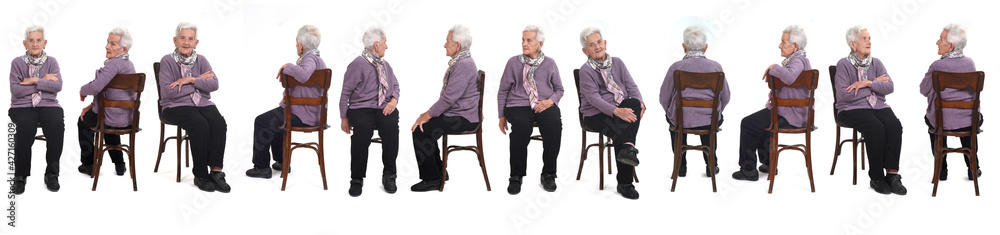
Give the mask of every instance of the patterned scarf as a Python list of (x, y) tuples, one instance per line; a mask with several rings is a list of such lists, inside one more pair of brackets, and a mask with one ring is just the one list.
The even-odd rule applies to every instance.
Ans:
[(314, 54), (318, 57), (320, 57), (320, 53), (319, 50), (315, 49), (307, 51), (304, 53), (297, 59), (296, 64), (297, 65), (301, 65), (302, 60), (303, 60), (307, 55)]
[(106, 59), (103, 63), (105, 66), (111, 59), (118, 58), (125, 60), (129, 60), (129, 54), (126, 52), (123, 53), (118, 55), (114, 57)]
[[(189, 56), (186, 57), (182, 54), (175, 48), (175, 51), (171, 55), (172, 57), (181, 69), (181, 74), (182, 78), (187, 77), (194, 77), (193, 72), (193, 64), (197, 61), (197, 57), (196, 51), (192, 50)], [(192, 100), (196, 107), (199, 105), (201, 97), (200, 91), (196, 90), (190, 95)]]
[[(43, 50), (37, 58), (33, 57), (28, 51), (22, 58), (29, 68), (29, 77), (41, 78), (41, 68), (47, 59), (47, 55)], [(32, 107), (35, 107), (41, 100), (41, 91), (31, 94), (31, 99)]]
[[(859, 81), (865, 81), (869, 80), (867, 73), (871, 67), (872, 60), (873, 57), (869, 55), (863, 60), (859, 58), (856, 54), (852, 52), (846, 57), (851, 63), (856, 68)], [(874, 108), (877, 99), (874, 93), (873, 93), (866, 99), (872, 108)]]
[(806, 51), (804, 50), (799, 50), (794, 52), (784, 59), (781, 64), (783, 66), (787, 66), (791, 59), (797, 56), (807, 57), (806, 56)]
[(523, 66), (522, 75), (522, 85), (526, 92), (529, 98), (529, 105), (533, 110), (536, 105), (537, 100), (538, 102), (538, 94), (537, 88), (534, 77), (535, 72), (539, 67), (544, 60), (545, 57), (544, 52), (540, 51), (538, 55), (535, 59), (532, 59), (527, 55), (522, 54), (522, 55), (518, 57)]
[(964, 53), (961, 51), (957, 51), (953, 50), (953, 51), (946, 53), (941, 56), (941, 59), (946, 59), (961, 58), (965, 57)]
[(379, 79), (378, 87), (377, 106), (381, 106), (384, 101), (385, 95), (387, 88), (388, 84), (387, 84), (385, 68), (384, 64), (384, 60), (380, 57), (372, 53), (368, 50), (364, 50), (362, 53), (362, 57), (370, 64), (374, 66), (377, 72), (377, 75)]
[(688, 51), (690, 52), (686, 52), (685, 55), (682, 60), (684, 60), (692, 58), (706, 58), (703, 51)]
[(606, 85), (606, 89), (610, 92), (614, 94), (616, 106), (620, 104), (625, 98), (625, 96), (622, 90), (619, 85), (615, 82), (613, 78), (612, 67), (612, 58), (609, 54), (605, 54), (605, 61), (598, 61), (592, 57), (588, 57), (587, 64), (596, 71), (601, 74), (605, 81)]
[(451, 73), (453, 69), (455, 64), (459, 61), (465, 58), (471, 57), (471, 55), (470, 51), (466, 50), (462, 51), (454, 56), (448, 63), (449, 66), (444, 77), (443, 81), (443, 85), (440, 94), (443, 95), (445, 88), (447, 85), (449, 80), (450, 74)]

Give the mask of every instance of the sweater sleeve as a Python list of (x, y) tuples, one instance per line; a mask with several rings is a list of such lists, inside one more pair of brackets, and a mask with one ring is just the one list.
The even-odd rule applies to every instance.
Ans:
[(554, 101), (554, 104), (558, 106), (559, 101), (560, 101), (564, 94), (564, 89), (558, 67), (553, 60), (553, 76), (551, 80), (550, 79), (550, 84), (553, 90), (553, 95), (549, 98)]
[(449, 108), (454, 106), (462, 95), (466, 93), (471, 82), (469, 80), (478, 76), (476, 71), (463, 67), (455, 67), (450, 75), (449, 81), (438, 101), (434, 103), (428, 112), (433, 118), (441, 115), (449, 109)]
[[(50, 57), (50, 59), (43, 65), (52, 69), (49, 70), (49, 74), (55, 74), (59, 81), (53, 81), (39, 78), (38, 83), (36, 87), (38, 90), (43, 91), (50, 93), (57, 93), (61, 91), (63, 83), (63, 81), (58, 63), (54, 58)], [(45, 77), (45, 74), (41, 75)]]
[(501, 77), (498, 92), (497, 98), (498, 110), (498, 118), (504, 118), (504, 110), (506, 107), (506, 101), (511, 90), (514, 86), (515, 76), (515, 68), (512, 64), (513, 60), (509, 60), (507, 64)]
[(584, 99), (604, 114), (609, 116), (613, 116), (614, 109), (618, 107), (601, 98), (600, 91), (601, 88), (599, 87), (595, 77), (592, 72), (583, 72), (582, 70), (580, 74), (581, 78), (580, 85), (580, 89)]

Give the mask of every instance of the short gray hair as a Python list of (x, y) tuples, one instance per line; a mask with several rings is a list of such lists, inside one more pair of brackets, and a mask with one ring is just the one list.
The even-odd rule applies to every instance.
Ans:
[(364, 32), (362, 39), (364, 46), (364, 50), (372, 50), (373, 44), (377, 42), (381, 42), (384, 37), (385, 39), (385, 34), (381, 27), (377, 26), (371, 26), (368, 30)]
[(451, 40), (460, 44), (460, 50), (462, 51), (469, 50), (471, 46), (472, 42), (472, 38), (471, 33), (468, 27), (463, 25), (459, 24), (453, 26), (448, 32), (452, 34)]
[(867, 31), (867, 28), (864, 27), (860, 25), (856, 25), (851, 27), (850, 27), (845, 34), (845, 39), (849, 46), (854, 42), (856, 42), (859, 38), (862, 31)]
[(44, 29), (42, 26), (36, 25), (31, 25), (33, 26), (29, 26), (25, 31), (25, 40), (27, 40), (31, 32), (38, 32), (42, 33), (42, 37), (43, 41), (45, 39), (44, 34)]
[(195, 33), (194, 39), (198, 40), (197, 39), (197, 33), (198, 29), (196, 25), (192, 23), (188, 22), (182, 22), (178, 24), (178, 25), (175, 32), (175, 37), (179, 37), (181, 33), (182, 30), (189, 29), (194, 31)]
[(706, 48), (707, 37), (702, 27), (697, 25), (692, 25), (685, 29), (683, 33), (683, 42), (684, 48), (690, 51), (700, 51), (704, 52)]
[(321, 36), (318, 28), (312, 25), (303, 25), (298, 31), (296, 39), (296, 42), (302, 45), (303, 51), (307, 51), (317, 49), (321, 41)]
[(120, 47), (126, 48), (126, 52), (132, 49), (132, 46), (133, 42), (132, 37), (128, 29), (121, 27), (117, 27), (115, 28), (109, 32), (109, 35), (116, 35), (120, 37), (119, 44)]
[(536, 33), (535, 40), (539, 42), (544, 42), (545, 36), (544, 32), (539, 26), (535, 25), (529, 25), (521, 32), (532, 32)]
[(953, 51), (962, 52), (967, 42), (966, 32), (966, 28), (959, 24), (952, 23), (946, 26), (943, 30), (948, 32), (945, 39), (949, 43), (953, 43), (954, 47)]
[(805, 49), (807, 42), (807, 38), (803, 28), (797, 25), (790, 25), (783, 30), (782, 33), (789, 33), (789, 42), (798, 44), (798, 49), (801, 50)]
[[(591, 35), (596, 34), (601, 35), (601, 36), (603, 40), (603, 36), (599, 28), (595, 27), (588, 27), (583, 30), (580, 35), (580, 42), (582, 47), (585, 48), (587, 47), (587, 38)], [(538, 37), (537, 35), (536, 38)]]

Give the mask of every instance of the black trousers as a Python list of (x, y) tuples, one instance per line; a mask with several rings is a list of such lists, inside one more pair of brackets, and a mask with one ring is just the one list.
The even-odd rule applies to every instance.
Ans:
[[(700, 140), (702, 145), (710, 146), (711, 139), (711, 135), (699, 135)], [(676, 149), (676, 137), (677, 133), (673, 131), (670, 131), (671, 145), (672, 149)], [(686, 155), (687, 151), (681, 152), (681, 166), (687, 166)], [(708, 130), (712, 127), (709, 125), (705, 125), (707, 126), (702, 126), (690, 128), (685, 129), (700, 130)], [(703, 158), (707, 166), (708, 163), (708, 153), (703, 151)], [(683, 135), (681, 141), (682, 144), (687, 145), (687, 135)], [(724, 120), (724, 118), (721, 113), (718, 125), (721, 126)], [(667, 116), (667, 121), (671, 128), (674, 125)], [(718, 166), (717, 152), (715, 159), (715, 166)]]
[(15, 176), (30, 176), (32, 153), (31, 149), (33, 145), (38, 126), (41, 125), (42, 131), (46, 138), (46, 161), (47, 165), (45, 175), (58, 175), (60, 170), (59, 165), (59, 160), (62, 152), (64, 137), (65, 126), (64, 121), (64, 113), (62, 107), (26, 107), (24, 108), (9, 108), (8, 115), (16, 126), (16, 133), (14, 137), (14, 146)]
[[(966, 137), (959, 137), (960, 141), (962, 147), (971, 149), (972, 143), (972, 136)], [(942, 155), (942, 169), (947, 169), (947, 155)], [(937, 137), (934, 133), (929, 133), (930, 137), (930, 141), (932, 148)], [(953, 130), (945, 130), (948, 131), (971, 131), (971, 127), (972, 126)], [(934, 129), (930, 121), (924, 116), (925, 122), (929, 129)], [(964, 155), (964, 159), (967, 167), (970, 167), (970, 160), (968, 155)], [(977, 168), (981, 168), (981, 163), (977, 155), (976, 159), (977, 163)], [(948, 138), (943, 138), (943, 146), (946, 147), (948, 146), (947, 141)], [(981, 127), (983, 122), (983, 118), (981, 116), (979, 126)], [(978, 148), (974, 150), (978, 153)]]
[[(747, 172), (752, 171), (756, 172), (757, 159), (763, 165), (769, 165), (769, 147), (772, 133), (766, 130), (770, 126), (771, 118), (770, 109), (764, 108), (742, 119), (741, 125), (739, 155), (739, 164), (742, 171)], [(780, 127), (792, 127), (785, 118), (780, 116), (778, 122)]]
[[(261, 114), (256, 117), (254, 127), (254, 132), (253, 158), (252, 160), (255, 168), (268, 168), (270, 163), (270, 158), (273, 158), (276, 162), (281, 163), (283, 154), (283, 140), (285, 132), (280, 127), (284, 121), (284, 108), (278, 107)], [(296, 115), (292, 114), (291, 120), (293, 126), (306, 126)]]
[[(612, 139), (614, 146), (614, 151), (616, 156), (625, 143), (629, 142), (634, 144), (641, 119), (642, 110), (640, 101), (633, 98), (622, 100), (618, 107), (632, 109), (637, 118), (635, 122), (629, 123), (617, 116), (613, 117), (601, 113), (596, 115), (584, 117), (584, 125), (588, 128), (595, 130)], [(619, 170), (616, 177), (619, 184), (631, 184), (633, 181), (634, 167), (620, 162), (616, 162)]]
[(877, 180), (881, 180), (885, 177), (883, 169), (899, 169), (899, 163), (901, 150), (902, 128), (901, 123), (890, 108), (876, 110), (874, 109), (858, 109), (842, 111), (838, 114), (839, 120), (846, 125), (855, 129), (864, 135), (867, 146), (867, 150), (869, 161), (869, 173), (870, 179)]
[(419, 171), (420, 179), (425, 180), (440, 180), (442, 164), (440, 150), (436, 141), (443, 135), (448, 132), (469, 131), (473, 130), (477, 127), (479, 123), (471, 123), (463, 117), (442, 116), (434, 117), (422, 125), (423, 132), (419, 127), (412, 132), (412, 140)]
[(383, 171), (383, 176), (390, 176), (396, 174), (396, 162), (399, 146), (399, 111), (395, 110), (388, 116), (383, 114), (382, 109), (368, 108), (363, 109), (349, 109), (347, 112), (347, 118), (353, 130), (351, 138), (351, 179), (361, 179), (366, 177), (367, 164), (369, 155), (369, 147), (371, 144), (371, 138), (374, 134), (374, 130), (377, 129), (381, 139)]
[(508, 107), (504, 109), (504, 115), (506, 119), (511, 125), (511, 131), (509, 135), (510, 143), (509, 147), (510, 159), (510, 176), (526, 176), (527, 157), (528, 153), (527, 147), (531, 141), (530, 137), (533, 133), (533, 123), (537, 123), (540, 133), (543, 138), (543, 152), (542, 156), (543, 162), (542, 175), (551, 174), (556, 174), (557, 168), (557, 158), (560, 150), (562, 129), (561, 114), (560, 109), (556, 106), (552, 106), (541, 113), (536, 113), (529, 107)]
[(227, 127), (225, 119), (219, 112), (215, 105), (202, 107), (185, 106), (164, 109), (161, 114), (165, 120), (175, 124), (187, 131), (190, 141), (194, 164), (192, 171), (196, 178), (207, 178), (209, 174), (209, 166), (222, 168), (225, 150)]
[[(96, 132), (90, 129), (97, 126), (98, 118), (98, 114), (91, 110), (86, 112), (82, 119), (78, 121), (79, 142), (81, 150), (81, 161), (82, 165), (93, 166), (95, 136)], [(119, 150), (108, 150), (111, 159), (114, 164), (124, 164), (123, 156), (123, 152)], [(112, 134), (105, 134), (104, 139), (106, 145), (120, 145), (121, 143), (120, 136)], [(128, 127), (114, 127), (117, 128), (130, 128)]]

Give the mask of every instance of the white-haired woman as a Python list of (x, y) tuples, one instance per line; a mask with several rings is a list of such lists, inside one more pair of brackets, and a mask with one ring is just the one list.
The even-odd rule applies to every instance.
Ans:
[(396, 162), (399, 145), (399, 113), (396, 107), (400, 93), (399, 84), (391, 66), (384, 58), (387, 47), (387, 38), (384, 31), (379, 26), (373, 26), (366, 31), (362, 37), (364, 48), (360, 56), (356, 57), (348, 66), (345, 72), (339, 105), (342, 131), (348, 134), (354, 131), (351, 137), (351, 177), (349, 195), (358, 197), (362, 192), (363, 180), (366, 176), (369, 148), (375, 128), (381, 139), (383, 172), (382, 177), (382, 183), (384, 190), (388, 193), (394, 193), (397, 189), (395, 182), (396, 176)]
[(502, 133), (507, 134), (507, 122), (511, 124), (509, 137), (510, 175), (508, 193), (514, 195), (521, 191), (522, 177), (526, 175), (528, 147), (533, 130), (533, 125), (537, 124), (543, 140), (543, 149), (542, 156), (543, 164), (540, 180), (544, 190), (551, 192), (557, 190), (555, 180), (557, 159), (560, 148), (562, 126), (560, 109), (557, 104), (563, 95), (564, 91), (556, 62), (541, 51), (545, 38), (544, 32), (537, 25), (529, 25), (522, 31), (521, 54), (511, 57), (507, 62), (499, 84), (498, 97), (499, 128)]
[(210, 192), (217, 191), (228, 193), (232, 189), (225, 179), (225, 175), (222, 171), (225, 149), (227, 126), (226, 122), (211, 99), (211, 92), (218, 90), (219, 82), (209, 62), (204, 55), (197, 54), (195, 50), (199, 42), (197, 25), (187, 22), (181, 22), (176, 28), (173, 40), (175, 47), (173, 52), (162, 57), (160, 62), (159, 81), (160, 104), (163, 118), (167, 121), (173, 123), (186, 130), (191, 141), (191, 149), (194, 161), (193, 173), (195, 177), (194, 184), (201, 190)]
[(26, 50), (25, 54), (14, 58), (11, 64), (10, 80), (11, 102), (8, 115), (16, 125), (16, 133), (14, 137), (14, 166), (13, 193), (20, 195), (25, 191), (26, 177), (30, 175), (32, 154), (31, 149), (39, 125), (46, 138), (46, 161), (47, 165), (44, 176), (44, 182), (49, 191), (58, 191), (60, 187), (58, 181), (60, 156), (62, 152), (64, 136), (64, 113), (57, 99), (57, 93), (61, 91), (63, 83), (58, 62), (54, 57), (48, 56), (44, 50), (47, 43), (44, 33), (44, 29), (40, 26), (31, 26), (25, 30), (25, 36), (23, 43)]
[[(733, 172), (732, 177), (738, 180), (756, 181), (759, 177), (758, 170), (767, 173), (769, 169), (769, 140), (772, 133), (765, 130), (770, 126), (771, 120), (770, 110), (772, 106), (768, 102), (764, 108), (742, 119), (740, 136), (739, 159), (740, 171)], [(804, 29), (796, 25), (792, 25), (785, 28), (782, 32), (781, 41), (779, 45), (781, 56), (786, 58), (779, 64), (772, 64), (765, 71), (763, 78), (766, 80), (769, 76), (773, 76), (788, 84), (795, 82), (803, 70), (812, 70), (810, 62), (806, 55), (805, 49), (807, 40)], [(778, 125), (802, 127), (806, 125), (806, 108), (778, 107)], [(778, 97), (786, 99), (803, 99), (808, 96), (809, 90), (801, 88), (786, 87), (775, 91)], [(762, 165), (755, 170), (758, 157)]]
[[(680, 97), (689, 99), (712, 100), (718, 98), (720, 102), (718, 124), (721, 126), (724, 119), (721, 114), (730, 100), (730, 93), (728, 82), (723, 81), (723, 88), (720, 92), (718, 97), (713, 97), (713, 91), (706, 89), (686, 89), (678, 92), (674, 86), (674, 71), (681, 71), (701, 73), (723, 72), (721, 65), (716, 61), (706, 58), (705, 53), (708, 46), (706, 42), (707, 38), (704, 28), (697, 26), (689, 26), (683, 33), (683, 40), (682, 47), (685, 53), (683, 59), (672, 64), (669, 68), (661, 86), (659, 100), (665, 111), (667, 121), (670, 126), (679, 125), (676, 120), (676, 100)], [(704, 108), (684, 108), (683, 127), (687, 129), (698, 129), (705, 130), (710, 129), (712, 110)], [(678, 175), (682, 177), (686, 175), (687, 167), (686, 152), (684, 150)], [(710, 135), (700, 135), (701, 144), (708, 146), (711, 140)], [(676, 133), (671, 130), (671, 143), (675, 144)], [(682, 145), (687, 143), (687, 135), (683, 135), (681, 141)], [(704, 152), (703, 157), (708, 165), (708, 153)], [(719, 171), (717, 157), (716, 160), (715, 171), (717, 175)], [(710, 169), (706, 164), (706, 175), (710, 174)]]
[(905, 195), (907, 191), (901, 182), (901, 177), (898, 173), (901, 147), (902, 126), (890, 107), (886, 103), (886, 96), (894, 91), (894, 83), (887, 73), (885, 68), (880, 60), (871, 56), (871, 37), (867, 29), (861, 26), (853, 26), (846, 31), (846, 42), (850, 47), (851, 51), (847, 57), (841, 59), (837, 64), (837, 70), (833, 85), (836, 89), (837, 102), (835, 105), (840, 121), (860, 132), (865, 136), (869, 161), (869, 167), (870, 187), (879, 193), (884, 194), (894, 193), (900, 195)]
[[(119, 74), (128, 74), (135, 73), (134, 65), (129, 59), (129, 51), (132, 47), (132, 38), (130, 32), (124, 28), (116, 28), (109, 32), (105, 48), (106, 52), (104, 66), (96, 71), (95, 79), (80, 87), (80, 101), (84, 100), (86, 96), (97, 96), (114, 77)], [(93, 171), (93, 165), (95, 133), (91, 128), (97, 126), (98, 119), (96, 97), (91, 104), (83, 109), (78, 122), (79, 142), (81, 150), (81, 164), (77, 169), (82, 173), (90, 175)], [(105, 116), (104, 125), (119, 128), (127, 128), (133, 125), (131, 109), (113, 108), (105, 108)], [(135, 100), (136, 94), (130, 90), (108, 89), (104, 94), (105, 98), (112, 100)], [(118, 150), (110, 150), (109, 155), (115, 166), (115, 171), (118, 176), (124, 175), (126, 168), (122, 152)], [(104, 142), (109, 145), (120, 145), (120, 139), (119, 135), (107, 134)]]
[[(937, 96), (933, 90), (932, 72), (936, 71), (960, 73), (977, 71), (973, 60), (964, 55), (964, 48), (967, 42), (965, 27), (957, 24), (948, 24), (942, 31), (937, 42), (937, 54), (942, 56), (931, 64), (920, 85), (920, 91), (927, 98), (928, 104), (925, 119), (926, 125), (933, 130), (936, 126), (935, 100)], [(970, 131), (972, 125), (971, 120), (972, 110), (943, 109), (942, 112), (944, 125), (942, 129), (950, 131)], [(940, 92), (946, 100), (972, 100), (974, 95), (973, 91), (949, 89)], [(942, 159), (942, 167), (939, 178), (946, 181), (948, 174), (946, 155)], [(972, 136), (960, 138), (961, 145), (965, 148), (972, 148)], [(937, 136), (931, 133), (930, 138), (932, 146)], [(971, 168), (967, 172), (970, 181), (973, 177), (973, 172)], [(976, 174), (981, 177), (982, 173), (977, 164)], [(969, 158), (966, 154), (965, 159), (967, 167), (969, 167)], [(944, 146), (947, 147), (947, 138), (944, 138)], [(977, 125), (982, 125), (982, 115)], [(981, 164), (977, 156), (976, 162)]]
[[(285, 107), (284, 102), (280, 102), (278, 107), (257, 116), (254, 123), (253, 168), (246, 171), (246, 176), (260, 178), (271, 178), (272, 174), (271, 169), (282, 170), (283, 142), (284, 132), (280, 127), (284, 121), (284, 108), (291, 108), (291, 126), (314, 126), (319, 122), (320, 110), (319, 106), (296, 105), (289, 107)], [(307, 81), (316, 70), (327, 68), (325, 62), (320, 57), (319, 46), (321, 37), (319, 29), (311, 25), (305, 25), (299, 29), (296, 38), (296, 52), (299, 57), (295, 63), (285, 63), (279, 71), (277, 78), (280, 79), (283, 74), (291, 76), (301, 82)], [(291, 96), (300, 97), (318, 97), (322, 95), (323, 89), (318, 87), (299, 86), (290, 90)], [(276, 161), (269, 169), (268, 166), (272, 157)]]

